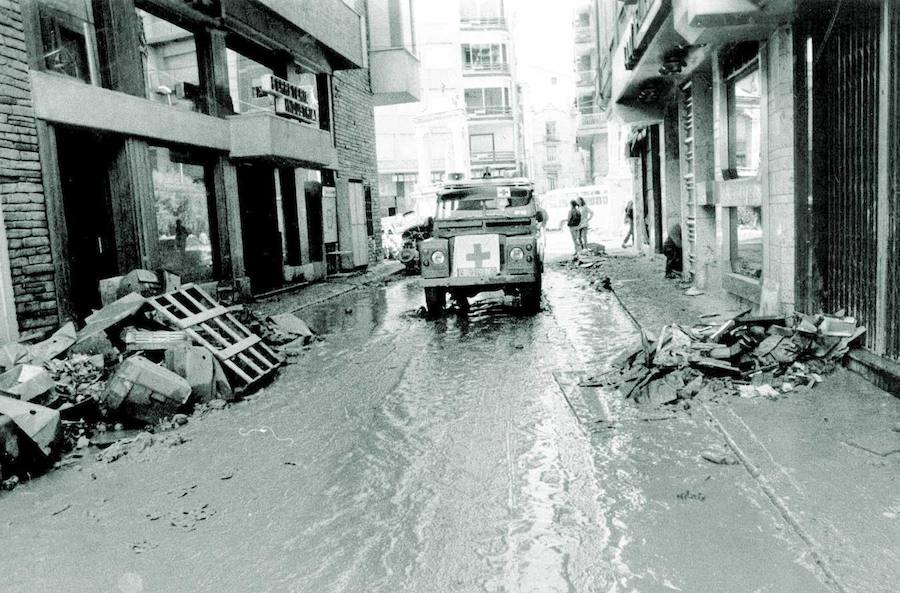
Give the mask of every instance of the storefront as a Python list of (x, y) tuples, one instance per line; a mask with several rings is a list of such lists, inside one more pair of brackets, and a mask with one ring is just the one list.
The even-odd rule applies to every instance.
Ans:
[(99, 305), (98, 280), (137, 268), (168, 269), (190, 282), (236, 284), (242, 289), (260, 293), (293, 281), (310, 280), (325, 274), (325, 227), (322, 184), (338, 166), (331, 123), (331, 75), (335, 66), (354, 67), (335, 53), (291, 31), (257, 32), (247, 23), (266, 22), (257, 3), (235, 3), (230, 15), (217, 3), (134, 1), (34, 0), (22, 4), (29, 44), (31, 73), (47, 207), (63, 312), (82, 316)]

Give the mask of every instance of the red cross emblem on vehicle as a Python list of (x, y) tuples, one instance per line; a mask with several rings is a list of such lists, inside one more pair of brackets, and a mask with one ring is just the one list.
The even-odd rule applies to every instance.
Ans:
[(484, 251), (480, 243), (476, 243), (473, 248), (472, 252), (466, 255), (467, 260), (474, 263), (474, 268), (483, 268), (486, 261), (490, 260), (491, 256), (490, 251)]

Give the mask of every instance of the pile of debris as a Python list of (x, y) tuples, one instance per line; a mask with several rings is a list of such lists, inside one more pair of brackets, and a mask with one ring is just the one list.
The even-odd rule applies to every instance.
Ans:
[(640, 347), (626, 350), (614, 360), (612, 371), (582, 380), (582, 386), (608, 386), (620, 390), (622, 395), (639, 403), (682, 405), (687, 408), (691, 399), (706, 401), (721, 395), (737, 395), (747, 398), (763, 396), (772, 397), (797, 390), (810, 389), (838, 364), (853, 343), (867, 330), (841, 311), (832, 315), (750, 316), (748, 310), (719, 326), (702, 324), (689, 328), (674, 324), (665, 326), (657, 337), (643, 330)]
[[(169, 273), (135, 270), (125, 276), (100, 281), (100, 291), (103, 307), (86, 318), (82, 329), (68, 321), (47, 339), (35, 344), (12, 343), (0, 345), (0, 484), (6, 488), (14, 487), (20, 477), (34, 474), (51, 467), (64, 451), (89, 445), (108, 446), (115, 442), (114, 435), (126, 435), (132, 429), (182, 424), (194, 406), (233, 400), (271, 377), (284, 360), (269, 344), (303, 348), (315, 338), (304, 322), (290, 313), (260, 320), (239, 305), (226, 307), (195, 284), (181, 285), (178, 277)], [(251, 320), (254, 332), (238, 319)]]
[(607, 291), (612, 290), (611, 280), (607, 275), (603, 273), (603, 264), (608, 258), (605, 247), (597, 243), (589, 243), (586, 248), (578, 252), (571, 260), (558, 262), (559, 267), (576, 270), (590, 278), (589, 284), (598, 290), (602, 290)]

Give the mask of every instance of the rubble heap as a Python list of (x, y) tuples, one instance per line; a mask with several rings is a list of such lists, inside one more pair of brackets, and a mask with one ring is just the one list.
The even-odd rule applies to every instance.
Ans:
[[(119, 440), (126, 441), (139, 428), (152, 429), (183, 424), (194, 407), (220, 407), (271, 376), (284, 359), (269, 346), (283, 345), (282, 351), (290, 353), (309, 344), (316, 337), (302, 320), (289, 313), (260, 320), (240, 305), (226, 307), (195, 285), (181, 286), (179, 278), (165, 271), (136, 270), (125, 276), (101, 281), (99, 286), (103, 307), (87, 317), (81, 330), (70, 321), (44, 341), (34, 344), (0, 344), (0, 485), (11, 489), (21, 477), (47, 469), (66, 450), (90, 446), (107, 447)], [(247, 319), (257, 334), (240, 322)]]
[(641, 346), (623, 351), (613, 362), (611, 371), (581, 381), (582, 386), (607, 386), (620, 390), (623, 396), (639, 403), (662, 404), (691, 406), (686, 400), (709, 400), (721, 395), (738, 395), (742, 397), (775, 396), (793, 391), (811, 388), (844, 357), (853, 343), (867, 330), (841, 311), (833, 315), (749, 316), (749, 310), (719, 325), (699, 325), (689, 328), (674, 324), (663, 327), (658, 337), (642, 330)]

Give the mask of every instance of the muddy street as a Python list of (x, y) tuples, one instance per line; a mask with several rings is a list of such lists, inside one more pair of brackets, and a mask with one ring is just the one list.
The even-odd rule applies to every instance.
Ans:
[(188, 441), (175, 447), (154, 447), (108, 464), (93, 461), (93, 451), (75, 464), (24, 485), (3, 500), (3, 591), (135, 592), (226, 591), (258, 592), (639, 591), (829, 591), (817, 564), (742, 466), (714, 466), (700, 459), (697, 452), (722, 440), (700, 411), (659, 414), (629, 407), (613, 393), (577, 388), (576, 370), (601, 367), (635, 338), (634, 326), (611, 293), (598, 292), (561, 270), (547, 268), (543, 313), (524, 317), (511, 304), (488, 298), (475, 303), (467, 316), (451, 313), (434, 322), (418, 317), (423, 292), (413, 277), (357, 291), (301, 311), (304, 318), (325, 338), (284, 369), (271, 385), (229, 409), (208, 411), (178, 431)]

